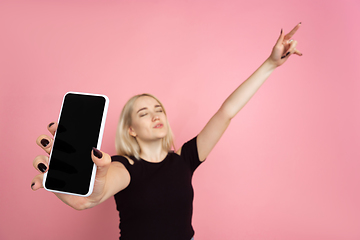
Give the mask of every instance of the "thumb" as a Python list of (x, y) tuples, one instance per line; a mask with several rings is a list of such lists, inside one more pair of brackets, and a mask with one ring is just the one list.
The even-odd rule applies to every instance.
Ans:
[(102, 178), (106, 176), (107, 172), (111, 162), (111, 157), (107, 154), (93, 147), (92, 153), (91, 156), (93, 161), (97, 167), (96, 178)]

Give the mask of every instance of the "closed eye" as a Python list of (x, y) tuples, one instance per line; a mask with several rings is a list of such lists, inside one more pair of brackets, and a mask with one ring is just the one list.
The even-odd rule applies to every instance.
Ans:
[(163, 110), (161, 106), (162, 105), (156, 105), (155, 108), (156, 110), (154, 111), (159, 112), (163, 112)]

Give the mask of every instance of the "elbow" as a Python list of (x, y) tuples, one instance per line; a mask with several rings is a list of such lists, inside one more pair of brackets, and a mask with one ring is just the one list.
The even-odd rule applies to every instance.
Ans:
[(222, 117), (221, 118), (226, 120), (230, 122), (232, 118), (234, 118), (237, 112), (236, 112), (229, 106), (224, 104), (224, 105), (220, 106), (222, 107), (218, 110), (218, 114)]

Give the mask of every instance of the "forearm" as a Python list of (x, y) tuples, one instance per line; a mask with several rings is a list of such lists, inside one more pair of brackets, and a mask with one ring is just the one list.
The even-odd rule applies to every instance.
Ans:
[(92, 196), (88, 197), (84, 197), (69, 195), (64, 196), (63, 194), (59, 194), (57, 195), (59, 199), (63, 201), (64, 203), (73, 208), (76, 210), (83, 210), (87, 209), (92, 208), (106, 200), (105, 197), (105, 189), (104, 191), (101, 195), (93, 194), (97, 196), (90, 195)]
[(88, 197), (83, 197), (71, 195), (66, 194), (56, 193), (57, 197), (64, 202), (64, 203), (77, 210), (83, 210), (91, 208), (105, 201), (120, 191), (127, 187), (130, 181), (130, 176), (128, 172), (122, 163), (118, 162), (112, 162), (106, 171), (106, 173), (98, 166), (95, 182), (94, 188), (92, 194)]
[(122, 163), (118, 162), (112, 162), (109, 167), (106, 176), (103, 178), (97, 178), (95, 181), (95, 185), (93, 193), (89, 198), (88, 196), (88, 203), (83, 206), (85, 209), (93, 207), (100, 204), (124, 189), (129, 185), (130, 181), (130, 175), (129, 173)]
[(261, 86), (276, 68), (276, 65), (271, 62), (271, 60), (267, 59), (255, 72), (236, 89), (225, 101), (222, 105), (219, 111), (223, 112), (229, 119), (232, 119), (246, 104)]

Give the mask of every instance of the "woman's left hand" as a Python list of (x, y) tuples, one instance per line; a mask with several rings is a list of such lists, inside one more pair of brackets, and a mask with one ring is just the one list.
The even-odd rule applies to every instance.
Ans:
[(293, 54), (295, 54), (302, 57), (302, 53), (298, 50), (296, 48), (298, 42), (297, 41), (292, 39), (293, 36), (300, 27), (302, 23), (300, 23), (294, 27), (289, 33), (285, 35), (282, 29), (281, 33), (279, 38), (276, 43), (268, 60), (270, 60), (276, 67), (280, 66)]

